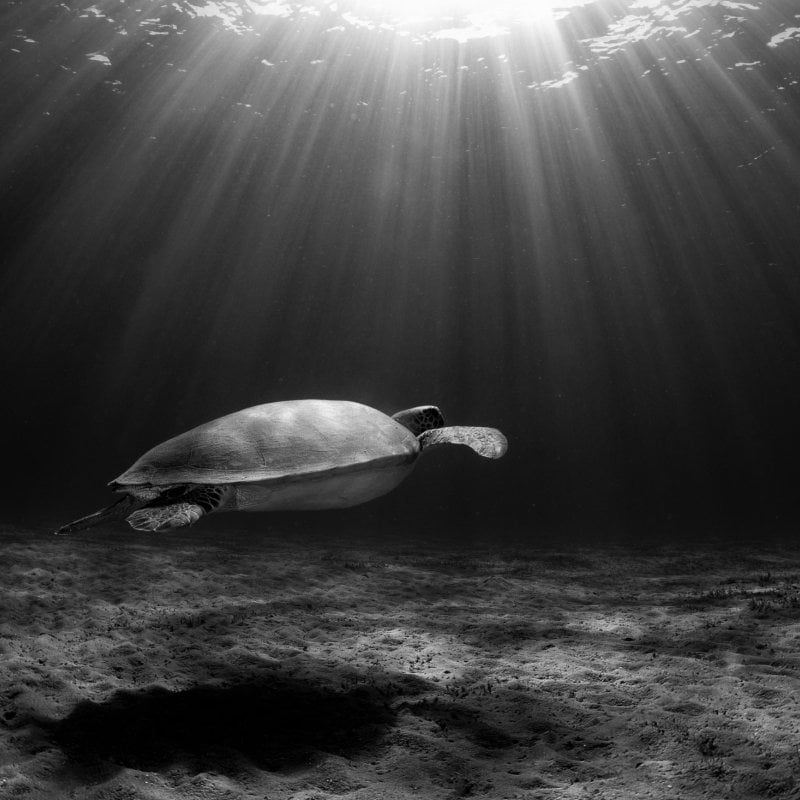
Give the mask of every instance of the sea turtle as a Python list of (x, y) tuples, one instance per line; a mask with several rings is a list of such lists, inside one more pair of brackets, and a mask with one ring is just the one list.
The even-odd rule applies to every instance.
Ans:
[(306, 399), (262, 404), (215, 419), (157, 445), (109, 484), (112, 489), (126, 494), (113, 505), (61, 527), (56, 533), (68, 533), (101, 523), (125, 518), (134, 529), (156, 531), (193, 524), (204, 515), (217, 511), (299, 510), (341, 508), (366, 502), (393, 489), (409, 474), (421, 452), (441, 443), (467, 445), (484, 458), (501, 458), (508, 446), (501, 431), (483, 427), (445, 427), (441, 412), (434, 406), (420, 406), (389, 415), (356, 402)]

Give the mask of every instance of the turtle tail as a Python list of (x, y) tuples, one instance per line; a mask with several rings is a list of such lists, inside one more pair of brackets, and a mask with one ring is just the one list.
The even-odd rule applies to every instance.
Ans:
[(139, 498), (126, 494), (115, 502), (100, 510), (71, 522), (63, 526), (56, 531), (56, 535), (65, 535), (100, 524), (125, 519), (132, 513), (151, 502), (152, 498)]

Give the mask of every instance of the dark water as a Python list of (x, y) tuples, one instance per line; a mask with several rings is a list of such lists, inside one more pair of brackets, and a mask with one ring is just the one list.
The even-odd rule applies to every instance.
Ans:
[(526, 25), (496, 19), (494, 36), (464, 17), (439, 23), (405, 23), (319, 4), (314, 14), (288, 4), (68, 2), (6, 1), (0, 17), (0, 188), (4, 518), (33, 525), (67, 521), (108, 501), (104, 485), (152, 444), (213, 417), (256, 403), (300, 397), (346, 398), (392, 411), (422, 403), (437, 403), (451, 423), (497, 425), (508, 435), (511, 450), (501, 462), (487, 463), (458, 448), (431, 453), (397, 492), (362, 508), (313, 517), (280, 515), (280, 525), (425, 529), (435, 531), (563, 533), (793, 531), (798, 521), (797, 461), (800, 367), (800, 8), (796, 2), (595, 2)]

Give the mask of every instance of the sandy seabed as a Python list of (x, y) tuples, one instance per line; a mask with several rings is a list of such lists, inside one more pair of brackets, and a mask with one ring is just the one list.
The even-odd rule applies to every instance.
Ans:
[(495, 544), (461, 546), (389, 539), (260, 536), (217, 528), (153, 536), (109, 528), (66, 537), (0, 526), (0, 798), (184, 799), (388, 800), (398, 798), (800, 798), (800, 550), (768, 545), (727, 547), (667, 545), (644, 547)]

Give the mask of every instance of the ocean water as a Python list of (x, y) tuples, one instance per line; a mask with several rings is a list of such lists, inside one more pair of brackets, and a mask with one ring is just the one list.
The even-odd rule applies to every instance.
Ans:
[[(450, 424), (496, 425), (510, 440), (506, 458), (490, 464), (459, 448), (436, 450), (393, 494), (351, 511), (278, 517), (282, 526), (489, 535), (634, 535), (792, 531), (798, 523), (797, 458), (800, 368), (800, 7), (795, 0), (693, 0), (467, 4), (106, 0), (57, 3), (21, 0), (4, 3), (0, 15), (0, 350), (3, 367), (4, 519), (19, 524), (54, 527), (110, 501), (105, 485), (152, 445), (204, 421), (256, 403), (308, 397), (357, 400), (390, 413), (416, 404), (437, 403)], [(270, 517), (254, 516), (235, 524), (270, 528)]]

